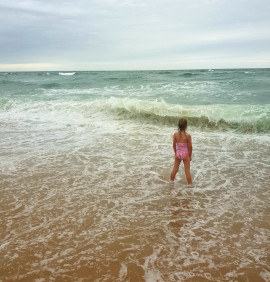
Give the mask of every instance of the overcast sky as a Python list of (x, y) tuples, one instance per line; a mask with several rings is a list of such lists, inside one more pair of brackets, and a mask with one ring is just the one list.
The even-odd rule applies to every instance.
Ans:
[(144, 69), (183, 69), (216, 68), (270, 67), (270, 0), (87, 0), (0, 0), (0, 71), (43, 70), (121, 70)]

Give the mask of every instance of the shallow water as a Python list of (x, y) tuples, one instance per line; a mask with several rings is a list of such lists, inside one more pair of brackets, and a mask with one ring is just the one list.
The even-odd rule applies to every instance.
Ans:
[[(242, 130), (238, 119), (238, 129), (203, 123), (190, 125), (188, 129), (193, 141), (193, 159), (191, 163), (193, 186), (187, 186), (182, 163), (174, 184), (168, 182), (173, 163), (172, 136), (177, 127), (174, 121), (181, 106), (160, 101), (144, 101), (123, 97), (103, 99), (74, 101), (74, 96), (60, 100), (53, 95), (48, 101), (26, 97), (13, 98), (3, 104), (1, 109), (0, 170), (0, 280), (7, 281), (205, 281), (270, 281), (269, 259), (270, 201), (269, 189), (270, 177), (270, 137), (268, 132), (261, 132)], [(262, 105), (265, 118), (268, 113), (267, 105)]]

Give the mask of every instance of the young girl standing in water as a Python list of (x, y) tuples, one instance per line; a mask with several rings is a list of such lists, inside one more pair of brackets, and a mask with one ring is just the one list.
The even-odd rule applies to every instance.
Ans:
[(170, 181), (174, 181), (176, 173), (178, 172), (180, 163), (182, 159), (183, 160), (185, 169), (185, 172), (188, 184), (192, 184), (192, 181), (190, 171), (190, 164), (192, 152), (192, 148), (191, 135), (187, 133), (186, 132), (187, 124), (187, 120), (183, 118), (180, 118), (178, 124), (178, 132), (175, 132), (173, 138), (173, 147), (175, 154), (175, 160), (173, 169), (171, 174)]

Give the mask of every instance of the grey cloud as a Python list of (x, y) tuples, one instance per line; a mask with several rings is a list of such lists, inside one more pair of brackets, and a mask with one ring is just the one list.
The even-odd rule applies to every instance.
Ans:
[(141, 60), (156, 62), (163, 58), (172, 58), (186, 55), (187, 59), (194, 54), (198, 57), (207, 53), (211, 53), (216, 57), (223, 53), (231, 54), (235, 57), (244, 50), (251, 57), (259, 52), (267, 52), (269, 48), (270, 34), (266, 32), (270, 29), (270, 22), (269, 18), (270, 6), (269, 1), (263, 0), (254, 1), (248, 0), (224, 1), (203, 0), (199, 1), (179, 0), (168, 0), (164, 1), (152, 0), (139, 1), (127, 0), (100, 0), (56, 1), (26, 0), (0, 2), (0, 64), (36, 62), (54, 62), (84, 66), (89, 61), (89, 68), (93, 64), (114, 62), (117, 69), (117, 62)]

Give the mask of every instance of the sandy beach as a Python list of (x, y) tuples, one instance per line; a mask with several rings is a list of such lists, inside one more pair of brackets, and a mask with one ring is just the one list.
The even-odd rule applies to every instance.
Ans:
[[(89, 79), (85, 73), (62, 78), (58, 73), (52, 78), (26, 74), (16, 79), (22, 81), (32, 79), (32, 88), (27, 90), (27, 82), (20, 93), (10, 86), (10, 91), (1, 92), (0, 190), (0, 280), (5, 281), (242, 281), (270, 281), (269, 258), (269, 175), (270, 137), (268, 128), (260, 125), (262, 120), (249, 122), (248, 117), (261, 110), (261, 117), (269, 118), (269, 107), (263, 103), (250, 105), (242, 103), (241, 88), (236, 94), (230, 105), (232, 112), (226, 116), (227, 105), (197, 105), (193, 95), (183, 103), (175, 104), (177, 91), (173, 97), (162, 100), (162, 89), (170, 87), (170, 93), (177, 83), (168, 79), (168, 74), (152, 74), (152, 81), (139, 73), (136, 84), (132, 79), (126, 82), (130, 74), (97, 74), (104, 78), (80, 90), (71, 86), (84, 83), (79, 79)], [(178, 127), (173, 121), (183, 114), (192, 121), (187, 131), (193, 136), (193, 159), (191, 165), (193, 187), (187, 186), (182, 163), (174, 184), (168, 182), (173, 163), (172, 135)], [(197, 76), (192, 79), (182, 76), (178, 86), (192, 87), (196, 84), (210, 87), (206, 79), (199, 81)], [(213, 118), (216, 108), (224, 121), (220, 124)], [(57, 83), (61, 86), (44, 87), (49, 83)], [(146, 89), (144, 99), (139, 93)], [(214, 80), (207, 73), (208, 82)], [(205, 121), (208, 114), (209, 124)], [(116, 80), (108, 80), (113, 76)]]

